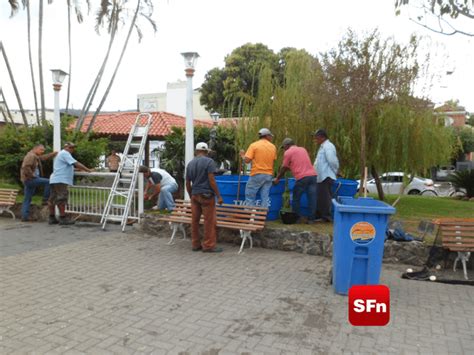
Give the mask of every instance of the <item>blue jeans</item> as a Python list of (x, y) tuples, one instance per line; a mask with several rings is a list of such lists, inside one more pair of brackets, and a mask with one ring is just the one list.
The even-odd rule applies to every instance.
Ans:
[(250, 177), (246, 185), (245, 196), (245, 205), (255, 205), (256, 195), (260, 190), (261, 201), (262, 199), (261, 207), (270, 207), (270, 202), (269, 195), (272, 184), (273, 176), (268, 174), (257, 174)]
[(176, 184), (171, 184), (173, 185), (169, 185), (161, 187), (157, 205), (159, 210), (161, 210), (165, 208), (169, 210), (170, 211), (174, 209), (175, 205), (175, 203), (172, 194), (176, 192), (178, 189), (178, 185)]
[(24, 182), (24, 198), (22, 206), (22, 218), (26, 220), (29, 216), (30, 207), (32, 198), (36, 191), (36, 188), (40, 186), (44, 186), (43, 201), (47, 201), (49, 197), (50, 193), (49, 179), (44, 178), (40, 177), (35, 177), (31, 179)]
[(300, 200), (303, 193), (306, 192), (307, 199), (310, 212), (308, 219), (313, 221), (316, 217), (317, 197), (317, 176), (308, 176), (296, 181), (294, 187), (293, 191), (292, 210), (300, 216), (301, 216), (300, 209)]

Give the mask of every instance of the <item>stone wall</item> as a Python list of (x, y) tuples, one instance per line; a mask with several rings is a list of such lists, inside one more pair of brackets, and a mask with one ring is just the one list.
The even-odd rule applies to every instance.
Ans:
[[(265, 228), (262, 232), (253, 233), (253, 238), (254, 246), (263, 248), (297, 252), (306, 254), (332, 257), (332, 238), (330, 235), (307, 231), (293, 231), (287, 228), (282, 225), (282, 228)], [(420, 266), (426, 263), (431, 247), (417, 241), (409, 242), (398, 242), (391, 240), (385, 241), (384, 262), (391, 263), (397, 263)], [(156, 216), (150, 215), (146, 215), (141, 224), (138, 228), (145, 233), (156, 236), (170, 238), (171, 232), (168, 223), (164, 223), (157, 220)], [(240, 245), (241, 241), (238, 231), (227, 229), (219, 229), (218, 234), (218, 241)], [(190, 238), (190, 225), (185, 226), (188, 235)], [(435, 254), (441, 254), (438, 250)], [(179, 234), (177, 238), (182, 238)]]

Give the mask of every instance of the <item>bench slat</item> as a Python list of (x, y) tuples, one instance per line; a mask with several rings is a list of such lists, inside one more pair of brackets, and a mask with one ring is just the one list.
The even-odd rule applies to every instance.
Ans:
[[(263, 229), (264, 226), (259, 226), (246, 224), (242, 224), (234, 223), (223, 221), (218, 221), (217, 223), (217, 227), (222, 227), (226, 228), (242, 230), (257, 231)], [(168, 217), (164, 217), (159, 219), (162, 221), (165, 221), (177, 223), (182, 223), (191, 224), (191, 218), (180, 218)], [(200, 224), (204, 224), (204, 219), (200, 219)]]

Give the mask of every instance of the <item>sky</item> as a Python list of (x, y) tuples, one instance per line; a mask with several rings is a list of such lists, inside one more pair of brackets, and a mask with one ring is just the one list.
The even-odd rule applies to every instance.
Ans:
[[(184, 62), (180, 52), (196, 51), (199, 55), (192, 87), (197, 88), (203, 83), (205, 74), (213, 67), (224, 67), (224, 58), (236, 48), (246, 43), (263, 43), (276, 52), (285, 47), (305, 49), (312, 54), (324, 52), (336, 46), (349, 27), (362, 34), (378, 28), (384, 37), (393, 37), (400, 43), (407, 43), (412, 32), (424, 38), (423, 50), (428, 50), (433, 58), (430, 73), (435, 78), (429, 87), (419, 88), (418, 93), (438, 104), (451, 99), (457, 99), (469, 111), (474, 112), (474, 38), (463, 36), (445, 36), (433, 33), (415, 24), (408, 19), (409, 9), (403, 9), (401, 17), (395, 15), (394, 0), (335, 0), (331, 1), (301, 0), (284, 1), (280, 0), (154, 0), (155, 9), (153, 17), (158, 27), (156, 34), (146, 22), (140, 22), (144, 37), (139, 44), (135, 33), (132, 37), (117, 77), (103, 109), (113, 111), (137, 108), (137, 94), (165, 92), (167, 83), (185, 79)], [(70, 106), (80, 110), (107, 50), (108, 37), (104, 29), (99, 36), (94, 30), (94, 16), (99, 0), (91, 0), (93, 10), (82, 24), (73, 23), (73, 62)], [(10, 9), (7, 1), (0, 1), (0, 38), (3, 42), (19, 89), (24, 108), (33, 109), (34, 103), (28, 57), (26, 11), (20, 10), (14, 17), (10, 17)], [(59, 68), (68, 71), (67, 22), (66, 1), (57, 0), (50, 4), (45, 3), (43, 42), (43, 64), (46, 108), (53, 108), (54, 98), (50, 69)], [(0, 56), (0, 83), (10, 108), (19, 108), (3, 60)], [(32, 16), (33, 55), (36, 64), (37, 22), (37, 1), (33, 1)], [(115, 64), (121, 46), (116, 46), (110, 61), (109, 76)], [(65, 106), (67, 90), (61, 90), (61, 107)], [(116, 44), (121, 43), (128, 28), (123, 28)], [(100, 89), (101, 94), (109, 80), (104, 80)], [(91, 108), (96, 107), (101, 99), (97, 98)], [(454, 71), (450, 76), (445, 74), (449, 71)], [(469, 26), (474, 27), (472, 20)]]

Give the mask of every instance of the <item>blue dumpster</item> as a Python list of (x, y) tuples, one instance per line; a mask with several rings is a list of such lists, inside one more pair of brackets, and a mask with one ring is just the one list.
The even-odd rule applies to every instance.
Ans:
[[(338, 178), (333, 185), (332, 190), (334, 198), (342, 196), (353, 197), (357, 192), (358, 185), (357, 181), (348, 179), (344, 179)], [(300, 204), (300, 211), (302, 215), (308, 217), (310, 213), (308, 206), (308, 203), (306, 193), (303, 193), (301, 197)], [(289, 189), (291, 193), (291, 199), (292, 197), (292, 193), (295, 183), (295, 178), (289, 178), (288, 181)]]
[[(249, 176), (243, 174), (240, 179), (240, 186), (239, 195), (237, 198), (237, 192), (239, 184), (239, 175), (222, 175), (215, 177), (219, 190), (223, 199), (224, 203), (233, 204), (237, 201), (245, 201), (245, 189)], [(285, 188), (285, 181), (281, 180), (278, 185), (272, 185), (270, 192), (270, 204), (267, 216), (267, 220), (275, 220), (279, 218), (279, 213), (282, 207), (283, 201), (283, 195)], [(260, 194), (257, 194), (257, 201), (261, 199)]]
[(368, 198), (340, 197), (332, 200), (334, 211), (333, 256), (333, 286), (336, 293), (341, 294), (347, 294), (352, 285), (373, 285), (378, 284), (381, 270), (383, 256), (385, 235), (389, 215), (396, 213), (394, 208), (381, 201)]

